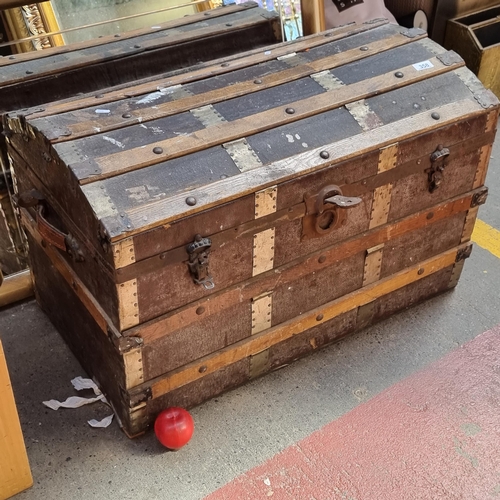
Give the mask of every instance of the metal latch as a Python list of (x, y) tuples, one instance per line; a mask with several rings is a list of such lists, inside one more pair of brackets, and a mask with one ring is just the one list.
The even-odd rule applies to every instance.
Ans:
[(305, 197), (307, 213), (303, 220), (303, 228), (302, 239), (311, 238), (326, 235), (346, 222), (347, 210), (360, 204), (363, 200), (358, 197), (350, 197), (344, 196), (339, 186), (333, 185), (328, 185), (320, 190), (318, 194)]
[(443, 180), (444, 176), (443, 172), (447, 165), (446, 160), (450, 154), (450, 150), (446, 148), (441, 145), (438, 145), (437, 149), (431, 154), (430, 158), (431, 162), (431, 166), (426, 172), (428, 175), (429, 192), (432, 193), (437, 189)]
[(186, 249), (189, 256), (188, 267), (193, 279), (194, 283), (201, 285), (208, 290), (214, 288), (213, 278), (209, 275), (209, 257), (211, 245), (212, 243), (210, 238), (203, 238), (201, 235), (197, 234), (194, 241), (187, 246)]

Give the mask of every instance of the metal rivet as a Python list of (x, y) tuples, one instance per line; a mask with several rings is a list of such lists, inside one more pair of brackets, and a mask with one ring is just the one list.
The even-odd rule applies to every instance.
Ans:
[(142, 47), (141, 46), (137, 44), (133, 46), (135, 47), (134, 48), (138, 49)]
[(427, 219), (429, 220), (433, 218), (434, 217), (434, 213), (433, 212), (429, 212), (427, 215)]
[(228, 67), (229, 65), (229, 63), (225, 62), (227, 63), (223, 63), (222, 62), (221, 67)]
[(11, 56), (10, 55), (9, 60), (15, 60), (15, 56)]
[(399, 71), (395, 73), (395, 77), (399, 78), (403, 78), (404, 76), (405, 75), (401, 72)]
[(255, 82), (253, 83), (258, 84), (262, 84), (262, 80), (261, 79), (257, 79), (253, 81)]
[(359, 48), (361, 49), (359, 50), (363, 51), (367, 51), (370, 49), (366, 46), (363, 46)]
[(323, 320), (324, 317), (323, 314), (319, 314), (316, 318), (317, 321), (319, 321)]
[(211, 15), (210, 12), (205, 12), (204, 15), (206, 16), (210, 16)]
[(318, 260), (319, 263), (324, 263), (326, 260), (326, 256), (322, 255), (321, 255)]
[(163, 260), (166, 258), (166, 254), (160, 254), (160, 259)]
[(293, 108), (286, 108), (285, 112), (288, 114), (293, 114), (295, 113), (295, 109)]
[(162, 154), (163, 152), (163, 148), (159, 147), (155, 147), (154, 149), (153, 147), (153, 153), (158, 154)]
[(101, 98), (104, 96), (100, 94), (98, 94), (94, 96), (96, 97), (94, 98)]
[(420, 275), (424, 274), (425, 271), (424, 268), (420, 268), (418, 271), (418, 275)]
[(121, 36), (120, 34), (115, 34), (114, 37), (117, 38)]
[(131, 118), (131, 114), (129, 113), (125, 113), (121, 116), (126, 119)]
[(129, 223), (127, 226), (127, 229), (131, 229), (131, 225)]
[(207, 371), (207, 367), (205, 366), (201, 366), (199, 369), (199, 373), (203, 373)]
[(231, 27), (232, 25), (232, 23), (226, 23), (226, 26)]
[(189, 196), (191, 197), (187, 197), (186, 200), (185, 199), (187, 205), (192, 206), (196, 205), (197, 201), (195, 197)]
[(440, 118), (440, 114), (436, 112), (433, 112), (431, 115), (431, 117), (435, 120), (439, 120)]
[(27, 69), (26, 74), (33, 74), (33, 71), (29, 70), (28, 71)]
[(323, 159), (327, 159), (330, 158), (330, 154), (326, 151), (321, 151), (320, 153), (320, 157)]
[(331, 37), (332, 35), (332, 33), (328, 33), (323, 36), (327, 37)]
[(205, 311), (205, 307), (201, 306), (196, 309), (196, 314), (199, 315), (203, 314)]
[(220, 179), (225, 179), (229, 177), (225, 174), (222, 174), (220, 177)]
[(125, 213), (121, 213), (120, 215), (121, 217), (125, 217)]

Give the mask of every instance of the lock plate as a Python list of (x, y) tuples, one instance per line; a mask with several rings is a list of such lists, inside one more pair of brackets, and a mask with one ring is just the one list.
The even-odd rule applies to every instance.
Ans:
[(430, 156), (431, 163), (431, 167), (425, 171), (428, 175), (428, 189), (430, 193), (432, 193), (439, 188), (444, 179), (444, 171), (447, 165), (447, 160), (450, 154), (450, 150), (439, 144), (437, 148)]
[(193, 242), (187, 245), (186, 249), (189, 257), (188, 264), (189, 270), (195, 284), (202, 285), (206, 290), (213, 289), (215, 285), (212, 277), (209, 272), (209, 258), (211, 246), (212, 243), (210, 238), (204, 238), (197, 234)]
[(303, 219), (302, 236), (302, 240), (320, 237), (330, 233), (346, 223), (348, 210), (360, 204), (362, 200), (361, 198), (344, 196), (339, 186), (333, 185), (329, 185), (321, 189), (319, 193), (312, 195), (308, 195), (304, 196), (307, 212)]

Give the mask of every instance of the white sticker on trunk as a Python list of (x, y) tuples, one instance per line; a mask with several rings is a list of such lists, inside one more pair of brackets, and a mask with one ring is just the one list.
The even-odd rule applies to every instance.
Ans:
[(427, 61), (423, 61), (412, 66), (418, 71), (420, 71), (433, 68), (434, 66), (428, 59)]

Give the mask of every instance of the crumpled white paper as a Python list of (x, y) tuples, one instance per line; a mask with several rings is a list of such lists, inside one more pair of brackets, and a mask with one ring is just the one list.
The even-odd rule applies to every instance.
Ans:
[[(60, 408), (67, 408), (72, 409), (77, 408), (100, 401), (104, 403), (108, 404), (107, 400), (98, 387), (91, 379), (86, 379), (80, 376), (70, 380), (75, 390), (92, 390), (97, 397), (89, 398), (85, 398), (77, 396), (68, 397), (65, 401), (61, 402), (55, 400), (43, 401), (44, 405), (54, 410), (58, 410)], [(91, 427), (102, 428), (108, 427), (111, 423), (114, 415), (112, 414), (99, 421), (93, 419), (88, 422)]]
[(105, 428), (109, 426), (112, 422), (114, 415), (115, 414), (112, 414), (108, 416), (99, 421), (95, 419), (89, 420), (88, 423), (91, 427), (98, 428)]

